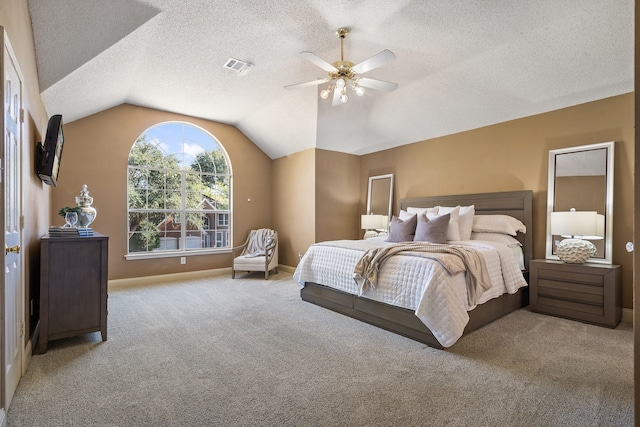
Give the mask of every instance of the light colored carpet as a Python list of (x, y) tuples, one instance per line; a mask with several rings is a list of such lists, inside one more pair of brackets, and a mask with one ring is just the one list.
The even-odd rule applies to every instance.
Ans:
[(8, 412), (8, 426), (522, 426), (633, 426), (633, 359), (632, 326), (626, 322), (613, 330), (519, 310), (467, 336), (444, 352), (299, 300), (299, 290), (288, 273), (282, 272), (265, 282), (259, 274), (232, 279), (223, 277), (110, 291), (109, 304), (109, 341), (101, 342), (99, 333), (51, 342), (46, 355), (36, 355), (21, 382)]

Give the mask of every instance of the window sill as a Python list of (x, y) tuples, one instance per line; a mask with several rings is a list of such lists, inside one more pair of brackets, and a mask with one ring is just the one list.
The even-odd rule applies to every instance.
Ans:
[(230, 248), (220, 248), (222, 249), (210, 250), (199, 250), (177, 251), (158, 251), (154, 252), (132, 253), (124, 255), (125, 260), (155, 259), (184, 257), (207, 255), (214, 255), (231, 253), (232, 249)]

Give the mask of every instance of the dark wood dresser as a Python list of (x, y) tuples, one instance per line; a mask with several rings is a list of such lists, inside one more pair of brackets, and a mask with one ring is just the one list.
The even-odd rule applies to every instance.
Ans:
[(108, 237), (97, 233), (91, 237), (43, 237), (41, 241), (40, 317), (40, 326), (37, 352), (42, 353), (47, 352), (48, 341), (100, 331), (103, 341), (107, 341), (107, 298), (108, 262)]
[(622, 316), (622, 282), (622, 268), (618, 265), (596, 264), (567, 264), (561, 261), (549, 260), (531, 260), (530, 265), (530, 309), (535, 312), (554, 315), (584, 322), (613, 328), (617, 326)]

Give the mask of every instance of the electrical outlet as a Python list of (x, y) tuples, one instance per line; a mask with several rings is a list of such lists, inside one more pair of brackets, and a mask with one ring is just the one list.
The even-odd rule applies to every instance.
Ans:
[(181, 257), (180, 259), (180, 263), (182, 264), (186, 264), (186, 257)]

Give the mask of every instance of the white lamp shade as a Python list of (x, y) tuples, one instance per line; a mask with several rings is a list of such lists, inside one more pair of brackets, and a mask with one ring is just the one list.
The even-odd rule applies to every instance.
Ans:
[(551, 235), (569, 236), (587, 239), (599, 239), (604, 237), (604, 215), (601, 215), (594, 211), (564, 211), (560, 212), (552, 212), (550, 220), (551, 222)]
[(367, 230), (386, 230), (388, 223), (388, 216), (386, 215), (370, 214), (372, 215), (361, 215), (361, 228)]
[(600, 240), (604, 239), (605, 223), (605, 219), (604, 215), (600, 214), (597, 214), (596, 225), (596, 233), (592, 235), (585, 235), (579, 236), (583, 239), (588, 240)]

